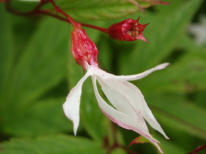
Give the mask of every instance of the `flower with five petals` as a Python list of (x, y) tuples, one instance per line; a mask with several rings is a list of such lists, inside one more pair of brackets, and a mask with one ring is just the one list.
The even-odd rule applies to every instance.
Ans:
[[(85, 63), (85, 67), (87, 71), (85, 75), (83, 76), (77, 84), (70, 92), (67, 97), (65, 102), (63, 105), (63, 109), (65, 114), (73, 123), (74, 134), (76, 135), (79, 124), (80, 118), (80, 99), (82, 91), (82, 86), (84, 81), (91, 75), (95, 95), (100, 109), (109, 119), (121, 127), (126, 128), (124, 129), (132, 130), (138, 133), (146, 138), (156, 145), (161, 153), (162, 151), (157, 143), (159, 142), (153, 138), (150, 134), (146, 124), (145, 120), (155, 129), (158, 131), (168, 139), (165, 133), (153, 115), (146, 102), (143, 95), (139, 89), (134, 85), (128, 82), (129, 81), (137, 80), (142, 78), (146, 76), (155, 71), (163, 69), (169, 65), (168, 63), (161, 64), (140, 74), (125, 76), (116, 76), (112, 74), (106, 72), (100, 69), (95, 62), (90, 65), (87, 63)], [(105, 95), (110, 102), (113, 106), (108, 105), (100, 95), (97, 88), (96, 81), (99, 83)]]
[[(124, 76), (116, 76), (112, 74), (106, 72), (100, 69), (97, 58), (98, 56), (98, 51), (96, 46), (91, 40), (86, 33), (79, 24), (74, 24), (74, 29), (71, 34), (72, 45), (71, 50), (76, 63), (82, 66), (83, 70), (87, 70), (86, 74), (82, 77), (75, 87), (71, 90), (67, 97), (65, 102), (63, 105), (63, 109), (66, 116), (68, 118), (73, 122), (73, 129), (75, 136), (79, 125), (80, 117), (80, 101), (82, 90), (82, 86), (85, 80), (91, 75), (95, 95), (100, 109), (109, 119), (121, 127), (126, 129), (135, 131), (149, 140), (156, 145), (161, 152), (162, 151), (157, 143), (159, 142), (153, 138), (150, 134), (146, 124), (145, 120), (155, 129), (168, 138), (159, 124), (153, 115), (146, 102), (140, 90), (134, 85), (128, 82), (129, 81), (137, 80), (143, 78), (153, 72), (159, 70), (166, 68), (170, 63), (165, 63), (157, 66), (142, 73), (134, 75)], [(112, 106), (106, 103), (104, 99), (99, 94), (96, 81), (98, 81), (107, 99), (111, 102)], [(131, 142), (132, 145), (135, 142)]]

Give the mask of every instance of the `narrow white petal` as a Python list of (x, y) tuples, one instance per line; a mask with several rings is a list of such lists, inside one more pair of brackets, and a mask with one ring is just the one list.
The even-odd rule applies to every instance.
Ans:
[(152, 112), (148, 106), (145, 100), (143, 95), (139, 89), (134, 85), (128, 82), (124, 82), (125, 85), (127, 86), (137, 94), (132, 96), (135, 96), (131, 98), (136, 99), (138, 98), (141, 105), (139, 106), (140, 108), (140, 110), (143, 116), (152, 127), (158, 131), (163, 135), (164, 135), (165, 138), (169, 139), (163, 130), (160, 125), (157, 121), (152, 113)]
[(109, 84), (110, 87), (112, 87), (117, 90), (120, 94), (124, 96), (129, 100), (129, 104), (137, 113), (140, 112), (147, 121), (152, 127), (158, 131), (168, 139), (168, 138), (158, 122), (157, 121), (153, 115), (146, 102), (144, 98), (144, 97), (139, 89), (134, 85), (126, 81), (119, 81), (111, 80), (107, 80), (107, 82), (105, 83)]
[(149, 133), (149, 132), (145, 130), (142, 126), (137, 123), (136, 123), (135, 119), (128, 115), (124, 113), (118, 111), (113, 108), (104, 101), (99, 94), (96, 84), (96, 76), (92, 76), (92, 80), (95, 94), (96, 98), (97, 98), (98, 104), (103, 113), (112, 121), (117, 124), (121, 127), (122, 127), (126, 129), (132, 130), (136, 132), (145, 137), (152, 142), (161, 150), (157, 143), (158, 141), (153, 138)]
[(119, 93), (108, 84), (106, 84), (108, 80), (100, 79), (102, 78), (97, 77), (98, 82), (99, 82), (104, 93), (113, 106), (119, 111), (131, 116), (133, 116), (133, 112), (130, 106), (129, 106), (127, 98), (126, 98), (122, 95)]
[(135, 119), (135, 122), (142, 126), (147, 132), (148, 130), (148, 128), (141, 113), (135, 110), (129, 101), (129, 99), (117, 91), (116, 87), (118, 88), (118, 84), (117, 86), (114, 86), (116, 84), (111, 84), (111, 87), (110, 85), (110, 81), (113, 82), (110, 80), (101, 79), (100, 77), (97, 77), (98, 81), (100, 84), (104, 93), (113, 106), (119, 111), (128, 115)]
[(79, 124), (79, 118), (80, 120), (79, 116), (80, 100), (82, 91), (82, 87), (83, 83), (91, 74), (90, 70), (89, 72), (88, 70), (87, 72), (81, 79), (77, 84), (70, 92), (67, 97), (65, 103), (63, 105), (63, 109), (66, 116), (68, 118), (73, 122), (73, 130), (75, 135), (76, 135)]
[(114, 79), (124, 81), (131, 81), (141, 79), (155, 71), (164, 69), (165, 68), (170, 64), (168, 63), (164, 63), (159, 65), (158, 65), (155, 67), (144, 72), (138, 74), (132, 75), (122, 76), (124, 75), (120, 76), (116, 76), (112, 74), (106, 72), (98, 68), (93, 68), (93, 72), (97, 75), (100, 76), (105, 79)]

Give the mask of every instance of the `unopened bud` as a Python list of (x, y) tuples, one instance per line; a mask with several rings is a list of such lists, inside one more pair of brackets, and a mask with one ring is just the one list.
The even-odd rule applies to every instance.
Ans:
[(91, 40), (86, 33), (86, 32), (83, 28), (82, 30), (80, 24), (77, 29), (77, 27), (75, 28), (74, 29), (71, 34), (72, 45), (71, 49), (72, 53), (73, 56), (76, 61), (76, 63), (82, 66), (84, 72), (85, 68), (85, 62), (86, 62), (91, 65), (94, 64), (98, 64), (97, 58), (98, 54), (98, 50), (95, 44)]
[(148, 43), (148, 42), (145, 38), (142, 33), (143, 32), (145, 28), (148, 24), (143, 25), (139, 24), (139, 21), (140, 17), (136, 20), (132, 19), (128, 19), (123, 21), (119, 23), (116, 23), (112, 25), (108, 28), (108, 32), (109, 36), (113, 39), (118, 39), (120, 41), (135, 41), (137, 39), (143, 40), (144, 41)]

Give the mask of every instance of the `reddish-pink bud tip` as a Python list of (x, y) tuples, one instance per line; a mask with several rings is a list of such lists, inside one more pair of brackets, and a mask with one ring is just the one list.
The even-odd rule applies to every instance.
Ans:
[(116, 23), (112, 25), (108, 28), (108, 33), (110, 37), (114, 39), (118, 39), (120, 41), (135, 41), (137, 39), (143, 40), (144, 41), (148, 43), (148, 42), (145, 38), (142, 33), (143, 32), (145, 28), (148, 24), (143, 25), (139, 24), (139, 21), (140, 17), (136, 20), (132, 19), (128, 19), (123, 21), (119, 23)]
[(77, 61), (75, 62), (81, 66), (82, 66), (84, 72), (85, 68), (85, 62), (86, 62), (91, 65), (95, 63), (96, 64), (98, 64), (97, 58), (98, 54), (98, 50), (96, 46), (87, 35), (85, 30), (80, 28), (80, 27), (80, 25), (78, 25), (79, 28), (75, 28), (72, 32), (71, 35), (72, 45), (71, 49), (73, 57)]
[(129, 147), (130, 146), (134, 144), (145, 143), (149, 143), (149, 142), (145, 137), (141, 136), (140, 136), (136, 138), (130, 143)]

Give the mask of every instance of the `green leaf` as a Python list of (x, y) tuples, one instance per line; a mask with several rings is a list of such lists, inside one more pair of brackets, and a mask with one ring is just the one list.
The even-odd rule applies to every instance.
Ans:
[[(162, 60), (168, 56), (175, 47), (186, 29), (187, 25), (193, 16), (195, 12), (202, 2), (202, 0), (195, 0), (183, 1), (175, 0), (172, 4), (162, 7), (158, 7), (161, 8), (158, 12), (152, 13), (147, 12), (145, 16), (140, 18), (140, 23), (146, 23), (150, 22), (143, 33), (146, 38), (150, 43), (149, 45), (142, 41), (136, 42), (129, 44), (134, 46), (132, 51), (123, 51), (125, 52), (122, 58), (119, 62), (119, 65), (122, 69), (121, 74), (132, 74), (144, 71), (162, 62)], [(137, 13), (135, 18), (137, 18)], [(128, 65), (129, 67), (131, 69), (128, 69)]]
[[(36, 100), (41, 98), (45, 94), (49, 92), (53, 88), (59, 85), (62, 80), (66, 78), (67, 68), (67, 52), (68, 48), (67, 44), (69, 36), (69, 31), (68, 24), (49, 18), (42, 21), (39, 27), (37, 27), (35, 32), (28, 44), (26, 48), (19, 57), (16, 65), (12, 73), (10, 81), (6, 86), (7, 89), (2, 94), (4, 97), (1, 98), (1, 112), (0, 118), (2, 131), (11, 135), (22, 136), (35, 135), (35, 133), (44, 134), (49, 134), (49, 133), (66, 131), (66, 128), (71, 131), (70, 127), (69, 122), (63, 126), (63, 122), (55, 123), (56, 121), (51, 119), (47, 121), (46, 119), (49, 119), (51, 114), (55, 112), (51, 105), (49, 110), (44, 106), (44, 102), (46, 104), (53, 101), (42, 101), (42, 105), (45, 107), (41, 109), (42, 115), (44, 111), (48, 115), (44, 117), (45, 121), (38, 117), (38, 111), (33, 111), (32, 108), (35, 107)], [(56, 107), (58, 108), (57, 113), (58, 117), (64, 118), (62, 114), (64, 112), (60, 108), (64, 101), (63, 98)], [(32, 124), (31, 118), (25, 117), (28, 114), (35, 122)], [(22, 125), (26, 125), (29, 127), (25, 127), (21, 129)], [(57, 124), (61, 124), (61, 127), (57, 128)], [(35, 130), (34, 124), (38, 128)], [(62, 90), (58, 90), (63, 93), (65, 92)], [(56, 130), (52, 129), (56, 128)], [(18, 133), (17, 128), (19, 131)]]
[(50, 18), (43, 21), (34, 34), (18, 62), (15, 70), (13, 74), (13, 78), (11, 84), (11, 93), (8, 101), (12, 103), (14, 109), (19, 105), (27, 104), (28, 102), (37, 98), (41, 96), (47, 92), (51, 88), (57, 85), (66, 75), (67, 70), (66, 67), (67, 61), (66, 56), (67, 48), (68, 50), (67, 44), (69, 33), (68, 24), (62, 22), (58, 22), (58, 21)]
[(15, 114), (11, 113), (6, 118), (1, 128), (2, 129), (4, 133), (11, 134), (17, 136), (31, 136), (49, 134), (61, 132), (72, 132), (73, 129), (72, 124), (66, 117), (63, 112), (62, 105), (65, 100), (64, 96), (63, 98), (53, 99), (46, 99), (39, 101), (33, 101), (31, 106), (19, 109)]
[[(101, 20), (117, 18), (122, 17), (135, 12), (140, 11), (138, 7), (135, 5), (126, 0), (88, 0), (84, 1), (76, 0), (69, 0), (71, 1), (65, 0), (58, 0), (56, 3), (60, 8), (68, 14), (75, 20), (79, 21), (94, 20)], [(146, 2), (138, 1), (138, 2), (142, 8), (147, 8), (153, 5), (157, 5), (158, 3), (159, 2), (155, 2), (149, 1), (151, 2)], [(47, 6), (43, 8), (47, 9), (51, 10), (49, 11), (55, 14), (56, 12), (50, 4)]]
[(11, 19), (9, 15), (7, 14), (5, 9), (4, 8), (4, 4), (2, 3), (0, 3), (0, 17), (1, 21), (0, 28), (0, 34), (4, 37), (0, 37), (0, 96), (3, 97), (1, 94), (5, 90), (7, 82), (8, 82), (11, 75), (12, 62), (14, 57), (15, 52), (14, 47), (14, 42), (13, 37), (11, 24), (10, 19)]
[(128, 153), (124, 150), (120, 148), (116, 148), (110, 153), (113, 154), (126, 154)]
[[(98, 106), (97, 101), (94, 94), (93, 89), (92, 83), (90, 77), (84, 82), (83, 87), (81, 99), (80, 112), (81, 117), (80, 121), (83, 125), (86, 130), (92, 138), (100, 142), (102, 142), (104, 137), (105, 137), (105, 129), (104, 125), (106, 116), (102, 113)], [(72, 55), (70, 49), (69, 51), (69, 60), (68, 68), (69, 72), (68, 77), (69, 85), (69, 89), (71, 89), (76, 85), (83, 75), (83, 71), (81, 67), (77, 65)], [(94, 42), (95, 42), (99, 39), (94, 35), (98, 36), (99, 32), (96, 32), (96, 33), (92, 30), (91, 29), (87, 29), (87, 33)], [(70, 46), (71, 48), (71, 43)]]
[(181, 58), (174, 63), (173, 63), (164, 70), (159, 71), (161, 72), (155, 73), (153, 74), (144, 79), (139, 82), (138, 87), (143, 90), (146, 91), (167, 91), (177, 93), (189, 93), (197, 91), (205, 90), (206, 88), (206, 80), (205, 82), (206, 74), (205, 70), (206, 66), (206, 54), (203, 52), (198, 52), (198, 47), (196, 51), (190, 51), (182, 56)]
[(12, 153), (19, 154), (40, 154), (38, 153), (45, 154), (69, 154), (67, 153), (76, 154), (102, 154), (107, 153), (102, 149), (101, 145), (95, 143), (90, 140), (84, 138), (74, 137), (62, 135), (57, 135), (55, 136), (41, 137), (34, 139), (13, 139), (9, 142), (6, 142), (0, 145), (1, 153), (4, 154), (14, 154)]
[(186, 101), (184, 97), (180, 95), (168, 94), (159, 94), (153, 93), (155, 94), (146, 95), (145, 97), (149, 106), (152, 110), (155, 116), (159, 122), (164, 124), (165, 125), (170, 127), (170, 129), (175, 126), (175, 128), (199, 137), (199, 138), (206, 139), (206, 123), (205, 118), (206, 114), (206, 110), (200, 106), (196, 105), (192, 102)]
[[(187, 152), (189, 151), (185, 151), (182, 147), (178, 145), (173, 142), (170, 141), (172, 140), (166, 140), (165, 138), (158, 134), (156, 134), (155, 133), (154, 138), (158, 140), (161, 144), (160, 146), (164, 153), (165, 154), (182, 154)], [(160, 151), (159, 154), (161, 154)]]

